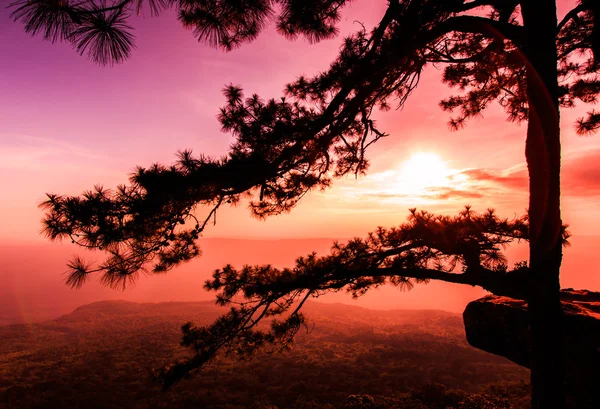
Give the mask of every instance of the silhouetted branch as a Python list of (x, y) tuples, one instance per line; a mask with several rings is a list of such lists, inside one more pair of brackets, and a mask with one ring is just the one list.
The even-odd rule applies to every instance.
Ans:
[(587, 117), (577, 119), (576, 128), (578, 134), (582, 135), (586, 135), (597, 131), (600, 127), (600, 113), (595, 111), (591, 111), (587, 113)]
[[(526, 217), (511, 220), (498, 218), (492, 209), (480, 215), (467, 207), (458, 215), (453, 217), (437, 215), (412, 209), (407, 222), (396, 228), (388, 229), (380, 228), (363, 239), (353, 239), (344, 244), (335, 243), (329, 255), (318, 257), (314, 253), (297, 259), (293, 268), (278, 269), (269, 265), (245, 266), (240, 270), (228, 265), (214, 272), (212, 279), (206, 282), (205, 289), (215, 292), (218, 305), (231, 307), (229, 311), (211, 325), (204, 327), (184, 326), (183, 345), (190, 347), (194, 354), (191, 358), (156, 371), (155, 376), (166, 388), (210, 362), (221, 349), (227, 354), (247, 356), (266, 346), (272, 351), (288, 347), (301, 326), (306, 326), (305, 318), (299, 312), (308, 297), (344, 290), (357, 297), (376, 287), (389, 284), (408, 290), (418, 283), (425, 283), (434, 280), (481, 287), (496, 294), (526, 299), (526, 263), (517, 263), (512, 271), (508, 270), (502, 250), (514, 240), (528, 240), (528, 226)], [(260, 324), (266, 317), (276, 317), (268, 327)], [(565, 244), (569, 234), (563, 229), (563, 237)], [(452, 272), (459, 266), (463, 269), (461, 273)]]
[(449, 18), (434, 28), (430, 34), (434, 38), (438, 38), (449, 33), (455, 32), (476, 34), (480, 34), (492, 39), (505, 38), (510, 40), (515, 44), (523, 44), (524, 36), (523, 28), (514, 24), (499, 21), (477, 16), (457, 16)]
[(458, 2), (452, 6), (451, 10), (457, 13), (469, 11), (479, 7), (490, 6), (494, 6), (502, 4), (503, 0), (474, 0), (472, 1), (465, 1), (461, 4)]
[[(465, 96), (452, 97), (441, 104), (445, 110), (461, 109), (460, 115), (450, 124), (455, 128), (462, 126), (468, 118), (479, 115), (489, 102), (497, 99), (515, 120), (523, 120), (527, 114), (522, 61), (513, 56), (519, 53), (514, 44), (495, 39), (484, 43), (472, 36), (495, 32), (495, 22), (485, 23), (485, 18), (469, 16), (452, 16), (453, 12), (433, 0), (422, 3), (393, 2), (370, 37), (362, 30), (346, 39), (338, 57), (329, 70), (312, 78), (301, 78), (286, 87), (286, 99), (263, 101), (256, 95), (246, 98), (239, 87), (229, 86), (224, 91), (227, 103), (218, 116), (224, 130), (236, 139), (227, 158), (216, 159), (183, 152), (176, 163), (170, 167), (155, 165), (147, 169), (140, 168), (130, 179), (130, 185), (119, 187), (116, 192), (100, 191), (77, 197), (52, 196), (42, 205), (48, 212), (44, 221), (45, 231), (50, 239), (70, 238), (84, 247), (106, 250), (109, 261), (92, 269), (103, 274), (103, 282), (119, 286), (143, 273), (162, 273), (200, 253), (196, 242), (223, 203), (237, 203), (243, 198), (249, 198), (251, 213), (260, 218), (289, 211), (311, 190), (328, 188), (333, 178), (365, 172), (368, 167), (365, 151), (386, 134), (375, 127), (371, 117), (374, 107), (387, 108), (387, 98), (395, 98), (401, 106), (417, 85), (431, 49), (443, 43), (444, 55), (455, 60), (444, 72), (447, 84), (470, 89)], [(570, 91), (572, 95), (593, 95), (594, 87), (585, 85)], [(203, 206), (210, 208), (207, 218), (200, 223), (195, 214)], [(457, 62), (466, 55), (476, 56), (486, 53), (486, 58)], [(398, 41), (410, 33), (412, 41)], [(99, 58), (112, 52), (100, 51)]]
[(569, 21), (577, 19), (578, 14), (584, 11), (591, 9), (591, 5), (592, 1), (587, 0), (583, 0), (579, 5), (569, 11), (563, 18), (559, 23), (557, 27), (557, 31), (560, 32), (565, 26)]

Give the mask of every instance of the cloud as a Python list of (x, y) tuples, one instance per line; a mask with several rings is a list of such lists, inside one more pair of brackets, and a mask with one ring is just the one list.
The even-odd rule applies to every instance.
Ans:
[[(509, 168), (478, 168), (458, 169), (445, 176), (446, 180), (439, 184), (426, 187), (419, 191), (407, 192), (399, 181), (401, 177), (400, 169), (392, 169), (371, 174), (365, 179), (338, 183), (334, 188), (337, 201), (347, 203), (356, 202), (363, 206), (368, 202), (370, 206), (425, 205), (430, 206), (444, 204), (470, 203), (475, 206), (482, 205), (513, 209), (526, 207), (529, 188), (527, 165), (523, 162)], [(600, 148), (564, 153), (561, 178), (563, 197), (592, 199), (600, 196)], [(332, 200), (328, 194), (328, 200)]]
[(469, 199), (480, 199), (484, 197), (484, 193), (481, 193), (481, 188), (477, 191), (456, 188), (450, 187), (434, 187), (427, 190), (432, 193), (426, 197), (428, 197), (436, 200)]
[(0, 134), (0, 168), (18, 170), (22, 169), (27, 170), (53, 169), (57, 167), (63, 167), (73, 164), (89, 164), (91, 160), (92, 162), (106, 158), (84, 147), (76, 145), (63, 141), (47, 138), (31, 136)]
[[(563, 196), (580, 197), (591, 197), (600, 196), (600, 149), (596, 148), (588, 150), (567, 153), (563, 155), (561, 174), (561, 188)], [(489, 190), (521, 192), (528, 193), (529, 181), (526, 167), (524, 163), (508, 169), (489, 169), (477, 168), (464, 170), (450, 177), (451, 179), (466, 178), (471, 186), (479, 192), (483, 188)], [(440, 198), (446, 198), (442, 191)], [(455, 192), (450, 192), (450, 197)]]
[(461, 188), (436, 186), (428, 188), (421, 194), (417, 195), (413, 194), (391, 193), (381, 192), (373, 192), (368, 194), (370, 198), (385, 199), (400, 199), (402, 198), (406, 199), (418, 197), (420, 198), (432, 200), (471, 199), (478, 199), (484, 197), (484, 193), (481, 193), (481, 189), (477, 191), (473, 191)]
[(591, 150), (575, 152), (563, 156), (563, 165), (561, 177), (562, 187), (562, 191), (564, 195), (580, 197), (589, 197), (600, 196), (600, 149), (591, 149)]
[(521, 167), (515, 167), (504, 171), (479, 168), (473, 169), (468, 169), (460, 172), (454, 177), (466, 176), (471, 183), (481, 183), (512, 190), (526, 190), (528, 187), (528, 179), (526, 171), (522, 170)]

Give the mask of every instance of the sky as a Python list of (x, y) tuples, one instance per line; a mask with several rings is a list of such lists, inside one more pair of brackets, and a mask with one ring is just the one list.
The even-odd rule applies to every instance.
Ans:
[[(125, 181), (136, 165), (173, 162), (176, 151), (191, 148), (194, 152), (218, 156), (225, 154), (233, 139), (221, 130), (215, 114), (225, 102), (220, 90), (229, 83), (241, 85), (248, 94), (258, 93), (263, 99), (281, 96), (284, 85), (300, 75), (311, 75), (327, 68), (338, 52), (342, 36), (360, 28), (359, 22), (370, 28), (383, 16), (385, 0), (359, 0), (344, 9), (339, 37), (312, 45), (303, 40), (289, 41), (269, 27), (257, 40), (227, 54), (198, 42), (176, 21), (174, 12), (167, 12), (158, 18), (135, 18), (136, 49), (128, 62), (112, 67), (99, 67), (81, 57), (66, 44), (52, 44), (24, 33), (21, 24), (11, 22), (7, 9), (0, 9), (0, 255), (4, 260), (0, 273), (11, 278), (13, 299), (25, 297), (27, 286), (14, 284), (17, 280), (26, 284), (33, 271), (53, 277), (50, 285), (59, 286), (61, 270), (53, 264), (46, 272), (32, 266), (32, 253), (42, 265), (51, 252), (66, 263), (70, 246), (51, 247), (39, 233), (42, 213), (37, 207), (46, 192), (76, 195), (98, 183), (110, 188)], [(449, 115), (440, 109), (437, 102), (453, 92), (440, 82), (441, 67), (430, 67), (422, 77), (419, 86), (403, 108), (375, 114), (379, 128), (389, 134), (367, 152), (372, 165), (367, 176), (342, 178), (329, 190), (309, 194), (293, 212), (261, 221), (252, 218), (244, 205), (220, 211), (217, 224), (205, 232), (205, 239), (253, 240), (278, 239), (281, 246), (291, 249), (287, 263), (293, 261), (292, 251), (297, 248), (301, 255), (311, 250), (311, 246), (297, 247), (297, 239), (342, 239), (366, 234), (378, 226), (392, 226), (403, 222), (411, 206), (452, 215), (468, 203), (478, 210), (494, 207), (506, 218), (523, 214), (527, 206), (527, 175), (524, 160), (525, 124), (506, 123), (506, 114), (497, 106), (488, 107), (482, 118), (470, 121), (464, 130), (453, 132), (447, 126)], [(600, 289), (600, 279), (595, 277), (595, 247), (600, 220), (600, 136), (580, 137), (575, 134), (573, 122), (591, 108), (584, 106), (562, 111), (563, 174), (563, 220), (570, 225), (573, 246), (566, 250), (562, 285)], [(377, 306), (417, 305), (417, 295), (398, 303), (394, 292), (385, 303), (370, 302)], [(564, 14), (573, 1), (559, 2), (559, 14)], [(130, 295), (101, 292), (98, 296), (123, 298)], [(460, 303), (434, 306), (458, 310)], [(320, 241), (312, 242), (324, 252), (328, 248)]]

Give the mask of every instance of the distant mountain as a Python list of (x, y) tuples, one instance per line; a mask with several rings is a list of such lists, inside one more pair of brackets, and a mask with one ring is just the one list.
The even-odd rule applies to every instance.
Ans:
[[(245, 264), (271, 264), (279, 267), (290, 266), (298, 256), (305, 255), (314, 251), (320, 254), (328, 253), (334, 239), (300, 239), (258, 240), (203, 238), (199, 243), (203, 252), (202, 256), (173, 270), (167, 274), (141, 278), (135, 287), (123, 292), (102, 287), (94, 277), (79, 290), (73, 290), (64, 285), (64, 275), (66, 264), (74, 252), (89, 260), (100, 260), (103, 255), (99, 252), (86, 251), (69, 243), (0, 243), (0, 325), (38, 322), (55, 318), (71, 311), (77, 306), (95, 301), (120, 298), (138, 302), (189, 301), (212, 300), (214, 295), (202, 290), (203, 283), (215, 269), (229, 263), (239, 267)], [(432, 281), (426, 285), (418, 285), (410, 292), (402, 292), (391, 286), (384, 286), (355, 300), (344, 294), (330, 294), (319, 300), (353, 303), (369, 308), (381, 309), (398, 308), (412, 308), (416, 309), (433, 308), (462, 313), (467, 303), (484, 295), (486, 291), (467, 286)], [(570, 240), (572, 245), (564, 249), (563, 267), (561, 273), (562, 287), (585, 288), (600, 292), (600, 275), (594, 273), (595, 266), (600, 263), (600, 252), (596, 251), (600, 243), (600, 236), (580, 236), (576, 234)], [(509, 262), (527, 259), (528, 250), (526, 243), (508, 249)]]
[[(32, 323), (56, 318), (71, 311), (78, 306), (100, 300), (117, 299), (140, 302), (189, 301), (213, 300), (214, 294), (203, 291), (203, 284), (211, 275), (214, 270), (228, 264), (240, 267), (245, 264), (269, 264), (279, 267), (291, 266), (297, 257), (314, 252), (328, 254), (334, 239), (299, 239), (259, 240), (204, 238), (199, 243), (203, 252), (202, 256), (180, 266), (167, 274), (141, 277), (135, 286), (128, 287), (124, 292), (104, 287), (97, 282), (97, 277), (93, 277), (81, 289), (73, 290), (64, 284), (66, 265), (75, 252), (88, 260), (101, 260), (104, 255), (100, 252), (87, 251), (69, 243), (0, 243), (0, 320), (0, 324)], [(354, 301), (345, 293), (327, 295), (319, 300), (355, 303), (370, 308), (382, 309), (397, 308), (433, 308), (462, 312), (468, 302), (485, 294), (482, 289), (437, 282), (426, 285), (419, 285), (409, 292), (402, 292), (390, 285), (370, 292)]]
[(227, 408), (307, 407), (322, 408), (341, 407), (351, 394), (368, 394), (390, 402), (394, 399), (412, 399), (410, 392), (432, 382), (473, 393), (495, 382), (510, 382), (503, 390), (526, 395), (527, 371), (504, 359), (472, 348), (466, 343), (460, 315), (436, 310), (407, 310), (379, 311), (341, 304), (307, 303), (305, 312), (310, 321), (311, 332), (299, 334), (295, 348), (285, 353), (272, 355), (259, 353), (255, 358), (245, 361), (222, 357), (198, 376), (180, 383), (172, 391), (164, 392), (149, 380), (150, 369), (189, 353), (178, 346), (180, 325), (189, 320), (206, 325), (224, 311), (210, 302), (138, 303), (118, 300), (97, 302), (79, 307), (71, 313), (54, 320), (32, 325), (17, 324), (0, 327), (0, 407), (15, 408)]

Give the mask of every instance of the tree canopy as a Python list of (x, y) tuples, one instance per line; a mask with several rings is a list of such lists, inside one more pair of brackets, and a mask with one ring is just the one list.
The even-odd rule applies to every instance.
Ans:
[[(528, 240), (527, 216), (511, 220), (499, 218), (491, 209), (480, 215), (467, 206), (458, 216), (450, 217), (412, 209), (406, 223), (391, 229), (379, 228), (363, 239), (355, 238), (343, 244), (335, 242), (329, 255), (319, 257), (314, 253), (298, 258), (292, 268), (278, 269), (270, 265), (244, 266), (241, 270), (229, 265), (215, 271), (205, 285), (206, 290), (215, 292), (217, 303), (230, 308), (229, 312), (209, 326), (197, 327), (190, 323), (184, 324), (182, 345), (190, 347), (194, 352), (193, 357), (155, 371), (155, 377), (167, 388), (211, 361), (218, 352), (247, 356), (264, 347), (276, 350), (290, 346), (296, 333), (303, 327), (308, 328), (301, 308), (308, 299), (332, 292), (347, 291), (357, 298), (371, 289), (388, 284), (408, 291), (416, 284), (437, 280), (481, 287), (495, 294), (525, 299), (527, 262), (518, 262), (509, 270), (503, 249), (515, 241)], [(569, 233), (563, 228), (563, 243), (568, 244)], [(272, 318), (269, 329), (260, 322)]]
[[(448, 124), (453, 128), (462, 127), (467, 119), (481, 114), (489, 103), (496, 100), (506, 109), (509, 120), (521, 121), (527, 118), (527, 104), (524, 80), (526, 63), (519, 55), (519, 46), (526, 40), (518, 23), (518, 3), (501, 1), (442, 2), (428, 1), (392, 1), (378, 26), (370, 33), (363, 29), (345, 39), (339, 55), (328, 70), (310, 78), (302, 77), (285, 86), (285, 97), (264, 101), (257, 95), (245, 97), (240, 87), (230, 85), (223, 90), (227, 102), (218, 115), (223, 131), (231, 133), (235, 140), (229, 153), (221, 158), (194, 155), (191, 150), (180, 152), (178, 162), (168, 166), (156, 164), (149, 168), (139, 168), (130, 178), (131, 183), (110, 191), (99, 186), (79, 196), (68, 197), (51, 193), (41, 207), (48, 211), (44, 223), (45, 232), (51, 240), (67, 238), (84, 247), (106, 250), (108, 256), (103, 263), (93, 267), (78, 258), (71, 263), (73, 274), (68, 282), (79, 286), (90, 272), (102, 272), (105, 284), (120, 285), (140, 272), (161, 273), (200, 254), (197, 240), (222, 205), (248, 199), (251, 213), (259, 218), (290, 211), (309, 190), (327, 188), (336, 177), (364, 173), (368, 167), (365, 149), (388, 134), (378, 129), (372, 115), (374, 111), (404, 104), (415, 87), (424, 68), (429, 64), (446, 63), (443, 80), (462, 92), (440, 103), (442, 109), (459, 112)], [(562, 105), (573, 106), (577, 101), (594, 102), (600, 89), (598, 79), (593, 76), (596, 65), (592, 52), (593, 22), (592, 2), (583, 2), (561, 21), (557, 43), (562, 50), (560, 54)], [(24, 22), (28, 31), (42, 34), (50, 40), (69, 39), (68, 30), (83, 24), (75, 16), (118, 14), (123, 19), (144, 2), (124, 1), (114, 6), (101, 8), (98, 2), (76, 3), (39, 0), (14, 3), (13, 17)], [(167, 6), (179, 6), (180, 19), (204, 27), (197, 35), (204, 40), (236, 36), (231, 17), (238, 2), (226, 1), (152, 1), (145, 5), (156, 12)], [(306, 16), (299, 1), (253, 1), (239, 3), (238, 20), (260, 28), (254, 20), (273, 15), (273, 5), (280, 4), (279, 22), (293, 32), (321, 38), (323, 27), (314, 27), (298, 16)], [(337, 20), (339, 8), (347, 2), (319, 0), (310, 5), (331, 17), (319, 19), (329, 26)], [(593, 111), (578, 123), (580, 133), (597, 129), (598, 114)], [(214, 27), (203, 23), (208, 16), (200, 11), (207, 6), (217, 17)], [(482, 7), (490, 12), (489, 17), (480, 17)], [(90, 38), (91, 43), (100, 45), (102, 41)], [(588, 51), (588, 60), (579, 56)], [(198, 217), (204, 209), (207, 217)], [(246, 42), (253, 37), (241, 36)]]
[(279, 33), (291, 39), (303, 36), (313, 43), (337, 35), (336, 23), (340, 20), (340, 10), (349, 0), (200, 0), (85, 0), (81, 1), (63, 0), (18, 0), (11, 3), (14, 19), (24, 22), (26, 32), (36, 35), (42, 35), (47, 41), (69, 41), (80, 55), (84, 55), (94, 62), (104, 65), (122, 62), (130, 56), (135, 44), (133, 28), (129, 22), (132, 15), (148, 12), (152, 16), (156, 16), (166, 9), (176, 8), (180, 22), (192, 31), (198, 39), (212, 46), (230, 50), (256, 38), (268, 23), (275, 21)]
[[(560, 109), (597, 101), (600, 83), (596, 75), (600, 62), (600, 2), (582, 0), (558, 22), (555, 0), (389, 0), (385, 13), (372, 32), (363, 28), (344, 39), (339, 54), (327, 70), (310, 77), (301, 77), (286, 86), (282, 98), (264, 101), (257, 95), (245, 97), (240, 86), (229, 85), (224, 91), (226, 102), (218, 117), (224, 131), (231, 133), (235, 141), (226, 156), (217, 159), (182, 151), (176, 164), (138, 168), (128, 184), (111, 191), (98, 187), (80, 196), (49, 195), (42, 207), (46, 210), (45, 233), (52, 239), (69, 238), (78, 245), (106, 251), (107, 259), (95, 267), (78, 258), (72, 262), (68, 283), (77, 287), (96, 271), (107, 285), (122, 286), (141, 272), (161, 273), (200, 254), (197, 240), (223, 205), (248, 200), (252, 215), (261, 218), (291, 210), (310, 190), (327, 188), (335, 178), (350, 174), (359, 175), (367, 171), (366, 148), (388, 135), (375, 124), (374, 112), (404, 106), (427, 66), (444, 64), (443, 81), (458, 93), (440, 103), (441, 108), (454, 114), (448, 124), (453, 130), (463, 127), (468, 119), (479, 116), (494, 100), (504, 108), (509, 121), (527, 121), (526, 157), (530, 176), (530, 202), (526, 237), (490, 229), (495, 223), (508, 228), (514, 223), (483, 215), (496, 222), (480, 225), (480, 237), (467, 239), (480, 253), (440, 247), (441, 241), (403, 251), (402, 255), (423, 270), (438, 262), (440, 274), (450, 274), (452, 263), (464, 264), (466, 277), (478, 254), (480, 276), (498, 272), (496, 237), (529, 239), (531, 248), (526, 294), (530, 306), (533, 355), (534, 402), (539, 390), (547, 391), (545, 400), (536, 403), (537, 408), (557, 404), (562, 368), (557, 350), (561, 348), (560, 329), (559, 274), (563, 231), (560, 213)], [(134, 0), (111, 1), (23, 0), (12, 3), (14, 19), (23, 22), (27, 31), (53, 41), (70, 41), (78, 52), (101, 64), (119, 63), (128, 57), (135, 43), (129, 22), (132, 14), (146, 8), (155, 14), (168, 7), (177, 8), (180, 20), (200, 40), (227, 50), (253, 39), (273, 20), (282, 35), (317, 41), (334, 35), (344, 0)], [(193, 367), (226, 343), (253, 345), (287, 336), (302, 322), (295, 313), (265, 336), (251, 331), (257, 311), (261, 318), (288, 307), (271, 304), (282, 297), (294, 301), (311, 289), (297, 283), (285, 294), (270, 289), (267, 276), (288, 278), (290, 272), (264, 268), (237, 270), (225, 267), (208, 286), (227, 304), (240, 290), (254, 307), (240, 307), (208, 329), (185, 328), (184, 343), (197, 349)], [(404, 257), (388, 258), (377, 252), (377, 232), (369, 239), (334, 248), (332, 256), (301, 258), (296, 268), (300, 282), (318, 270), (327, 284), (355, 287), (358, 293), (387, 280), (402, 286), (429, 277), (384, 273), (385, 279), (371, 271), (387, 269)], [(593, 110), (575, 123), (581, 135), (600, 128), (600, 114)], [(439, 235), (450, 234), (465, 216), (459, 218), (426, 225)], [(392, 251), (395, 233), (383, 232), (379, 245)], [(349, 281), (324, 273), (327, 268), (346, 270)], [(246, 338), (228, 335), (231, 327)], [(353, 251), (363, 255), (353, 260)], [(411, 229), (400, 228), (401, 236)]]

